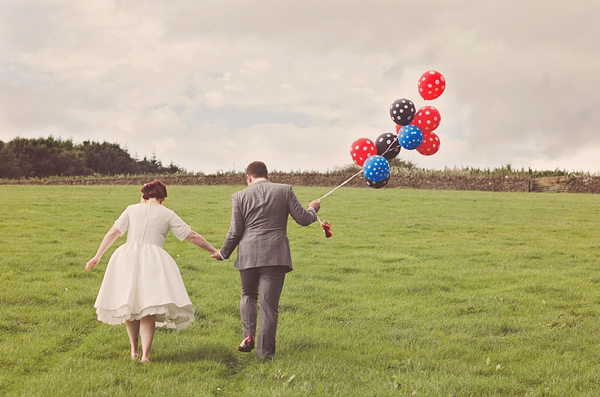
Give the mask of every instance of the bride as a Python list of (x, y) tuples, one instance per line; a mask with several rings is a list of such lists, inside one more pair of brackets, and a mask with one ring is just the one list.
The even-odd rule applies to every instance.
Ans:
[(138, 343), (138, 336), (141, 336), (142, 346), (141, 362), (148, 362), (151, 347), (156, 326), (166, 326), (170, 328), (181, 329), (187, 327), (194, 318), (194, 309), (185, 288), (179, 269), (171, 256), (162, 247), (169, 230), (181, 241), (185, 239), (206, 250), (212, 254), (218, 252), (204, 237), (194, 231), (173, 211), (162, 205), (167, 195), (166, 186), (159, 180), (142, 186), (142, 203), (128, 206), (104, 237), (95, 256), (87, 262), (86, 268), (88, 272), (97, 265), (106, 251), (118, 237), (128, 231), (126, 243), (117, 248), (109, 260), (101, 286), (94, 306), (100, 321), (113, 325), (125, 323), (131, 346), (131, 359), (139, 358)]

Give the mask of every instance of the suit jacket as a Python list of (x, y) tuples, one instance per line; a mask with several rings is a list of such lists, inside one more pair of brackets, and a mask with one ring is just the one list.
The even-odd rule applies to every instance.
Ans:
[(313, 208), (305, 209), (299, 201), (290, 185), (272, 183), (267, 180), (259, 180), (254, 182), (247, 188), (232, 195), (232, 214), (230, 227), (220, 252), (223, 259), (228, 259), (237, 245), (238, 250), (235, 262), (235, 267), (241, 270), (258, 267), (269, 266), (285, 266), (292, 270), (291, 254), (287, 234), (287, 223), (289, 214), (299, 225), (306, 226), (317, 220), (317, 215)]

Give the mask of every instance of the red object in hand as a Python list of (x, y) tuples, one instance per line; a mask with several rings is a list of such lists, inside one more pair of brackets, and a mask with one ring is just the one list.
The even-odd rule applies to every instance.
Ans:
[(330, 224), (325, 221), (322, 224), (323, 229), (325, 234), (325, 237), (328, 238), (333, 236), (333, 233), (331, 232), (331, 228)]

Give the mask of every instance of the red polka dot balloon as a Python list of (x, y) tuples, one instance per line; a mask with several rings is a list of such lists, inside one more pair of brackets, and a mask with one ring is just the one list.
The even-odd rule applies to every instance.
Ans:
[(423, 132), (423, 139), (421, 144), (416, 150), (421, 154), (427, 156), (435, 154), (439, 150), (440, 146), (440, 141), (438, 136), (433, 132)]
[(419, 80), (418, 86), (419, 92), (423, 99), (427, 100), (431, 100), (435, 99), (441, 95), (445, 89), (446, 85), (445, 79), (442, 74), (433, 70), (431, 70), (424, 73)]
[(362, 167), (364, 163), (367, 158), (373, 155), (377, 155), (377, 150), (376, 146), (374, 142), (367, 138), (360, 138), (353, 143), (350, 151), (353, 162)]
[(432, 132), (439, 126), (441, 119), (440, 113), (435, 107), (431, 106), (424, 106), (418, 110), (413, 121), (410, 123), (417, 126), (421, 129), (423, 133)]

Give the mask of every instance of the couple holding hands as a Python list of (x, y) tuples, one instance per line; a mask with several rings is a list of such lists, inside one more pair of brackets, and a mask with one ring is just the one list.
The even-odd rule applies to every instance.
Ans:
[[(274, 358), (279, 301), (286, 273), (292, 270), (289, 242), (286, 234), (288, 214), (300, 225), (306, 226), (317, 220), (316, 212), (320, 209), (320, 200), (312, 201), (307, 210), (303, 207), (289, 185), (270, 183), (265, 163), (255, 161), (246, 167), (247, 188), (232, 195), (232, 213), (230, 226), (221, 249), (217, 250), (203, 237), (194, 231), (173, 211), (161, 205), (168, 194), (165, 185), (158, 180), (143, 186), (141, 203), (128, 206), (104, 237), (96, 254), (86, 265), (87, 272), (98, 264), (102, 256), (118, 237), (127, 232), (127, 242), (115, 250), (110, 259), (94, 306), (100, 321), (110, 324), (125, 323), (131, 346), (131, 359), (139, 359), (138, 338), (142, 341), (141, 362), (148, 362), (156, 325), (179, 329), (187, 327), (194, 318), (194, 309), (186, 290), (178, 267), (173, 259), (162, 247), (169, 230), (181, 241), (187, 240), (211, 253), (211, 257), (220, 260), (228, 259), (236, 247), (238, 248), (235, 267), (239, 270), (242, 288), (240, 310), (244, 338), (238, 347), (238, 351), (249, 352), (255, 348), (259, 357)], [(260, 302), (260, 325), (257, 335), (257, 302)]]

